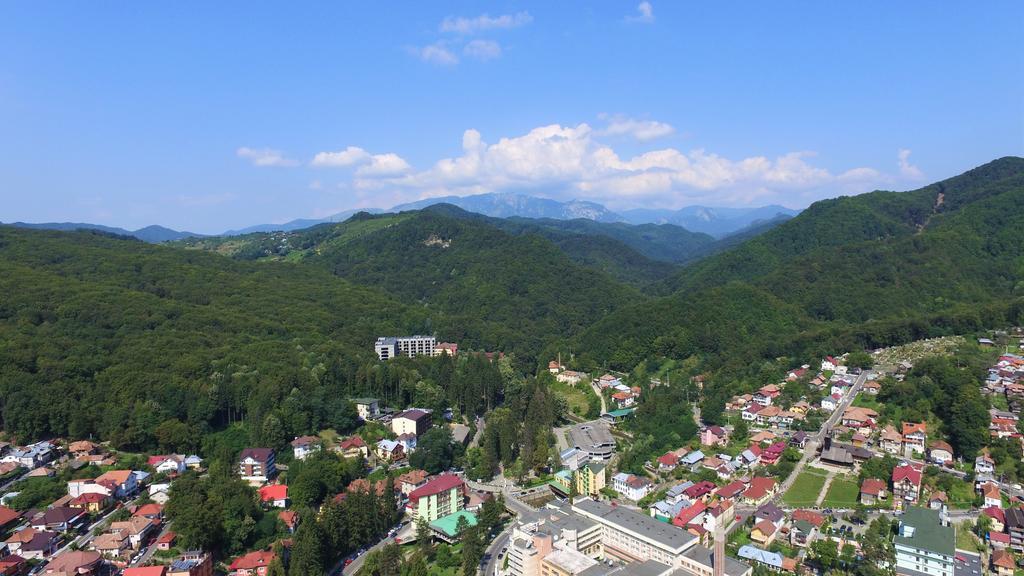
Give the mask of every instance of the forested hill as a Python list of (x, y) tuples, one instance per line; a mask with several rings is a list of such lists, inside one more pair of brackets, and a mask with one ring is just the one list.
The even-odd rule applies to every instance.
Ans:
[(379, 215), (359, 214), (343, 223), (322, 225), (302, 231), (189, 241), (184, 245), (218, 252), (243, 259), (286, 260), (322, 268), (353, 282), (378, 288), (399, 300), (441, 312), (428, 330), (476, 348), (499, 349), (529, 358), (555, 339), (576, 334), (604, 315), (642, 298), (639, 292), (599, 270), (576, 263), (550, 241), (535, 234), (510, 234), (472, 218), (458, 218), (430, 210)]
[(962, 332), (997, 323), (1020, 322), (1024, 282), (1024, 159), (1011, 157), (998, 160), (953, 178), (910, 192), (879, 192), (818, 202), (793, 219), (729, 251), (710, 257), (685, 269), (669, 283), (675, 293), (659, 300), (623, 309), (596, 324), (574, 343), (577, 350), (586, 350), (598, 361), (608, 360), (626, 370), (647, 357), (685, 358), (697, 354), (712, 367), (789, 354), (826, 353), (902, 341), (938, 332)]
[(358, 362), (374, 356), (368, 344), (378, 334), (423, 331), (430, 324), (427, 311), (370, 289), (354, 285), (317, 268), (285, 264), (270, 266), (234, 261), (220, 256), (153, 245), (94, 232), (39, 231), (0, 227), (0, 360), (0, 428), (21, 439), (51, 436), (96, 437), (112, 440), (118, 446), (155, 446), (154, 434), (198, 434), (249, 414), (281, 406), (296, 390), (301, 414), (327, 421), (342, 408), (334, 398), (344, 398), (339, 388)]

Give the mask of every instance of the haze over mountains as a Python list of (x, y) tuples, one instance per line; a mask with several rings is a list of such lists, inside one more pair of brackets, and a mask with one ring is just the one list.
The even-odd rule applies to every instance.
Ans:
[[(470, 212), (496, 218), (522, 218), (568, 220), (580, 219), (603, 223), (654, 224), (673, 224), (689, 231), (707, 234), (716, 238), (722, 238), (754, 225), (775, 219), (792, 217), (800, 211), (776, 205), (744, 208), (717, 208), (701, 206), (691, 206), (676, 210), (650, 209), (634, 209), (616, 213), (595, 202), (576, 200), (564, 202), (517, 193), (488, 193), (468, 196), (445, 196), (397, 205), (389, 209), (371, 208), (346, 210), (321, 219), (298, 219), (280, 224), (260, 224), (226, 231), (218, 236), (233, 236), (264, 232), (301, 230), (318, 224), (343, 222), (358, 212), (377, 213), (417, 210), (440, 204), (449, 204)], [(15, 222), (14, 226), (60, 230), (91, 229), (132, 236), (148, 242), (162, 242), (209, 235), (176, 230), (154, 225), (133, 231), (109, 226), (85, 223), (31, 223)]]

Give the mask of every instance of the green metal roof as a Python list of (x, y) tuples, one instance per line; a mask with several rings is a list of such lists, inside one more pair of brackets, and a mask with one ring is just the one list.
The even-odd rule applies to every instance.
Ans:
[[(938, 510), (916, 507), (909, 507), (904, 513), (900, 521), (900, 533), (895, 538), (895, 544), (950, 556), (955, 555), (955, 534), (953, 528), (949, 526), (942, 526)], [(913, 535), (909, 537), (905, 536), (908, 527), (913, 527)]]
[(477, 525), (477, 517), (472, 513), (465, 510), (460, 511), (440, 518), (429, 524), (431, 528), (439, 531), (452, 538), (457, 537), (457, 528), (460, 518), (466, 518), (469, 527)]
[(631, 414), (635, 411), (635, 408), (624, 408), (605, 413), (613, 418), (623, 417), (627, 416)]

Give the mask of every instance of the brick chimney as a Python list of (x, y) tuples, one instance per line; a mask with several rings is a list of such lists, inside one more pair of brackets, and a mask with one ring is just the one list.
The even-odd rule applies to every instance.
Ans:
[(716, 525), (714, 533), (713, 552), (712, 560), (713, 568), (713, 576), (725, 576), (725, 522), (719, 521)]

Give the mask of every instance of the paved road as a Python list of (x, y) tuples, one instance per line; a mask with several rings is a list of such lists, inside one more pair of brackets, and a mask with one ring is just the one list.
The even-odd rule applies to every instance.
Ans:
[(801, 460), (797, 463), (789, 477), (784, 480), (773, 500), (778, 502), (807, 464), (816, 456), (818, 447), (824, 439), (826, 430), (831, 430), (841, 418), (844, 411), (849, 407), (867, 379), (869, 371), (863, 371), (858, 377), (848, 393), (818, 431), (818, 432), (809, 438), (805, 446)]
[[(480, 569), (484, 576), (495, 576), (502, 560), (501, 551), (507, 547), (515, 521), (508, 524), (492, 541), (485, 550), (482, 565)], [(504, 497), (507, 509), (517, 514), (523, 514), (534, 510), (533, 508), (519, 500), (511, 490), (508, 481), (502, 478), (500, 484), (479, 483), (467, 480), (467, 485), (476, 490), (494, 493), (501, 493)]]
[(595, 394), (599, 397), (601, 404), (601, 414), (604, 414), (608, 412), (605, 398), (601, 392), (600, 388), (591, 380), (590, 385)]
[(169, 524), (167, 523), (162, 524), (160, 532), (150, 540), (150, 545), (148, 546), (143, 554), (136, 562), (132, 562), (129, 566), (144, 566), (149, 559), (153, 556), (157, 548), (156, 541), (166, 533), (169, 531)]

